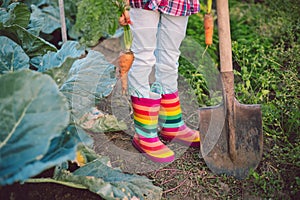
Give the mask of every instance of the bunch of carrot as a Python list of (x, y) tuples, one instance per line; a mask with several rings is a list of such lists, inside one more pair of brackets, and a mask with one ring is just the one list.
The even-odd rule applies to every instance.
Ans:
[[(123, 26), (124, 33), (123, 35), (123, 39), (125, 48), (124, 50), (120, 52), (118, 59), (118, 65), (117, 70), (119, 74), (121, 81), (122, 89), (122, 93), (123, 95), (127, 93), (128, 87), (128, 73), (134, 60), (134, 55), (132, 51), (131, 52), (132, 38), (132, 34), (130, 28), (131, 27), (127, 24), (128, 25)], [(118, 5), (120, 15), (123, 15), (125, 11), (128, 7), (127, 3), (122, 0), (118, 1), (120, 2), (116, 1), (117, 7)], [(128, 22), (129, 24), (132, 22)]]

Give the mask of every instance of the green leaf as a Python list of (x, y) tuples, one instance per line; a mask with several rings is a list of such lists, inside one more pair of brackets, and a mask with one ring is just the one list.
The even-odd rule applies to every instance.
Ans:
[(98, 43), (100, 38), (109, 34), (111, 35), (114, 34), (118, 26), (118, 21), (119, 17), (118, 13), (118, 9), (115, 4), (113, 0), (104, 0), (100, 1), (94, 0), (83, 0), (78, 3), (78, 12), (76, 16), (75, 30), (82, 36), (80, 41), (85, 44), (90, 46), (94, 46)]
[(75, 58), (67, 57), (64, 62), (59, 66), (61, 67), (56, 67), (48, 70), (43, 73), (46, 74), (47, 74), (53, 78), (58, 86), (59, 87), (61, 87), (67, 79), (68, 77), (68, 73), (73, 64), (77, 59)]
[[(161, 198), (162, 192), (161, 188), (154, 186), (151, 181), (146, 177), (133, 174), (126, 174), (119, 170), (110, 167), (97, 160), (96, 160), (87, 164), (73, 172), (73, 176), (86, 177), (86, 180), (81, 183), (90, 189), (91, 191), (101, 195), (104, 199), (108, 198), (114, 199), (119, 198), (121, 199), (126, 197), (130, 199), (135, 196), (141, 199), (147, 198), (153, 200)], [(94, 184), (100, 181), (101, 185)]]
[(8, 37), (21, 46), (26, 53), (30, 58), (45, 54), (49, 51), (57, 51), (56, 47), (43, 39), (32, 34), (24, 28), (18, 25), (10, 25), (12, 26), (7, 26), (1, 27), (0, 25), (0, 31), (1, 29), (0, 35), (3, 35)]
[(48, 6), (41, 8), (41, 9), (36, 6), (33, 5), (31, 6), (32, 10), (31, 20), (39, 20), (43, 23), (42, 24), (41, 30), (43, 33), (50, 34), (56, 30), (57, 29), (61, 27), (60, 19), (60, 15), (58, 7)]
[(300, 178), (299, 177), (295, 177), (296, 183), (299, 187), (300, 185)]
[(91, 50), (88, 53), (86, 57), (75, 61), (69, 72), (68, 78), (66, 82), (62, 85), (61, 90), (66, 96), (68, 99), (72, 108), (72, 113), (74, 118), (77, 122), (83, 115), (89, 112), (91, 108), (95, 106), (95, 102), (98, 98), (102, 98), (108, 96), (111, 92), (116, 82), (115, 74), (115, 66), (108, 62), (105, 58), (100, 52)]
[[(1, 162), (0, 169), (0, 185), (10, 184), (16, 181), (22, 181), (29, 177), (37, 174), (41, 172), (41, 167), (36, 166), (34, 162), (42, 162), (41, 160), (45, 159), (45, 155), (65, 128), (68, 124), (70, 115), (69, 106), (64, 96), (58, 89), (56, 84), (48, 75), (44, 75), (40, 73), (29, 70), (22, 70), (12, 73), (8, 73), (0, 76), (0, 111), (1, 115), (0, 126), (0, 158)], [(23, 168), (30, 169), (25, 172), (22, 171)], [(53, 165), (57, 162), (49, 160)]]
[(7, 8), (10, 3), (10, 0), (2, 0), (4, 1), (0, 1), (2, 2), (1, 7)]
[(126, 174), (117, 169), (112, 168), (106, 164), (103, 160), (95, 159), (82, 167), (71, 173), (65, 170), (61, 170), (59, 174), (54, 179), (60, 182), (57, 183), (72, 186), (71, 184), (79, 185), (86, 188), (91, 191), (101, 196), (102, 198), (115, 200), (116, 199), (131, 199), (136, 196), (139, 199), (146, 199), (157, 200), (161, 199), (162, 193), (162, 189), (152, 184), (151, 180), (146, 177), (133, 174)]
[(57, 1), (58, 2), (59, 1), (47, 0), (24, 0), (23, 2), (29, 6), (31, 6), (33, 4), (39, 7), (41, 6), (52, 5), (58, 5)]
[(270, 92), (271, 91), (267, 90), (262, 89), (261, 91), (264, 96), (268, 95)]
[(61, 159), (59, 160), (63, 160), (57, 164), (59, 164), (65, 161), (72, 160), (74, 160), (76, 155), (76, 151), (78, 146), (78, 144), (82, 142), (80, 135), (78, 133), (77, 128), (72, 125), (68, 125), (64, 130), (61, 135), (51, 140), (51, 144), (50, 147), (45, 155), (41, 161), (46, 160), (45, 161), (53, 159), (54, 160)]
[(45, 21), (46, 23), (42, 30), (42, 32), (47, 33), (45, 34), (49, 34), (51, 33), (55, 30), (61, 27), (60, 16), (59, 8), (58, 7), (48, 6), (43, 8), (42, 7), (43, 14), (45, 17)]
[(11, 72), (22, 69), (28, 69), (29, 67), (29, 58), (25, 53), (21, 47), (13, 41), (6, 37), (0, 36), (0, 42), (1, 46), (0, 51), (0, 74), (6, 73), (10, 71)]
[(85, 47), (81, 46), (78, 42), (74, 41), (66, 41), (58, 52), (49, 52), (43, 56), (40, 60), (37, 61), (40, 63), (35, 63), (34, 66), (38, 68), (38, 71), (43, 72), (51, 76), (56, 82), (59, 87), (67, 80), (68, 73), (75, 60), (85, 55)]
[(29, 163), (24, 163), (24, 164), (17, 174), (14, 174), (6, 180), (7, 182), (15, 179), (21, 181), (27, 180), (28, 178), (38, 174), (50, 168), (65, 162), (75, 159), (77, 146), (79, 144), (80, 140), (76, 132), (71, 130), (68, 126), (60, 135), (56, 137), (51, 140), (50, 146), (46, 154), (39, 160), (35, 160)]
[(65, 61), (66, 63), (67, 58), (72, 58), (76, 59), (81, 57), (85, 55), (85, 47), (80, 45), (78, 42), (74, 41), (66, 41), (68, 42), (64, 43), (62, 47), (56, 52), (49, 52), (43, 56), (43, 58), (40, 64), (41, 65), (37, 65), (34, 67), (37, 67), (39, 72), (44, 72), (50, 69), (62, 67), (61, 66)]
[(9, 16), (10, 18), (9, 13), (7, 13), (5, 9), (0, 9), (0, 26), (1, 24), (0, 28), (1, 27), (4, 25), (2, 24), (9, 20)]
[(31, 5), (31, 9), (30, 22), (27, 30), (32, 34), (38, 36), (45, 25), (45, 20), (41, 13), (41, 10), (35, 5)]
[(13, 3), (8, 6), (8, 9), (9, 11), (7, 17), (5, 20), (1, 20), (4, 24), (6, 26), (16, 24), (24, 28), (25, 28), (28, 26), (30, 17), (30, 13), (28, 8), (25, 4), (17, 3)]
[(101, 161), (104, 165), (111, 166), (110, 162), (109, 157), (97, 154), (95, 151), (85, 145), (78, 145), (77, 151), (78, 151), (85, 157), (86, 161), (86, 163), (92, 162), (92, 161), (96, 160)]
[(79, 145), (78, 150), (83, 154), (87, 161), (87, 164), (73, 172), (68, 171), (65, 165), (55, 169), (55, 174), (53, 179), (49, 179), (40, 178), (30, 179), (25, 182), (34, 183), (52, 183), (61, 184), (66, 186), (71, 187), (82, 189), (87, 189), (97, 194), (103, 198), (108, 200), (125, 199), (134, 199), (134, 197), (141, 199), (157, 200), (161, 199), (162, 193), (162, 189), (158, 187), (153, 185), (151, 180), (144, 176), (135, 175), (130, 174), (126, 174), (119, 170), (111, 167), (108, 157), (102, 156), (95, 153), (92, 149), (88, 148), (84, 145)]
[(246, 87), (248, 90), (251, 86), (251, 84), (250, 80), (246, 80)]

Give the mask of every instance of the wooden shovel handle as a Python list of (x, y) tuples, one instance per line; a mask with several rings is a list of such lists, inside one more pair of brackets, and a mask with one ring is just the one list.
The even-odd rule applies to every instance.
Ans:
[(217, 14), (218, 26), (219, 40), (220, 58), (221, 72), (229, 72), (233, 71), (232, 64), (232, 56), (231, 41), (230, 24), (229, 13), (228, 0), (217, 0)]
[(223, 89), (226, 112), (226, 129), (228, 133), (228, 145), (229, 155), (232, 161), (236, 161), (237, 157), (236, 141), (235, 120), (235, 115), (234, 117), (235, 109), (234, 80), (233, 68), (232, 63), (232, 56), (231, 39), (230, 28), (229, 9), (228, 0), (217, 0), (217, 10), (218, 24), (219, 40), (220, 60)]
[(60, 16), (61, 26), (61, 30), (62, 40), (64, 44), (67, 40), (67, 36), (66, 23), (65, 17), (64, 6), (64, 2), (63, 0), (59, 0), (59, 4)]

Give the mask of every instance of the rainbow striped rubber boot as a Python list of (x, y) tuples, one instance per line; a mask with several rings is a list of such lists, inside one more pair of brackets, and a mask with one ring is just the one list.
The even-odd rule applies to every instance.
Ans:
[(178, 91), (170, 94), (163, 94), (161, 101), (161, 108), (159, 114), (159, 124), (161, 127), (161, 136), (164, 140), (177, 142), (186, 146), (196, 147), (200, 147), (200, 138), (199, 131), (193, 130), (186, 126), (186, 125), (182, 119), (182, 113), (179, 100)]
[(154, 162), (163, 163), (171, 162), (175, 160), (174, 152), (168, 148), (165, 144), (162, 143), (158, 137), (157, 131), (158, 121), (158, 117), (160, 106), (161, 99), (142, 98), (131, 96), (132, 105), (134, 113), (133, 112), (134, 120), (134, 124), (136, 133), (135, 134), (132, 142), (133, 146), (145, 156)]

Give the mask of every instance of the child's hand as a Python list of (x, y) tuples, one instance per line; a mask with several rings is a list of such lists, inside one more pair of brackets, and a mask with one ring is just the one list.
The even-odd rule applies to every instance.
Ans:
[(122, 14), (119, 19), (119, 24), (122, 26), (129, 25), (127, 24), (132, 24), (132, 23), (130, 19), (129, 11), (127, 10), (125, 10)]

